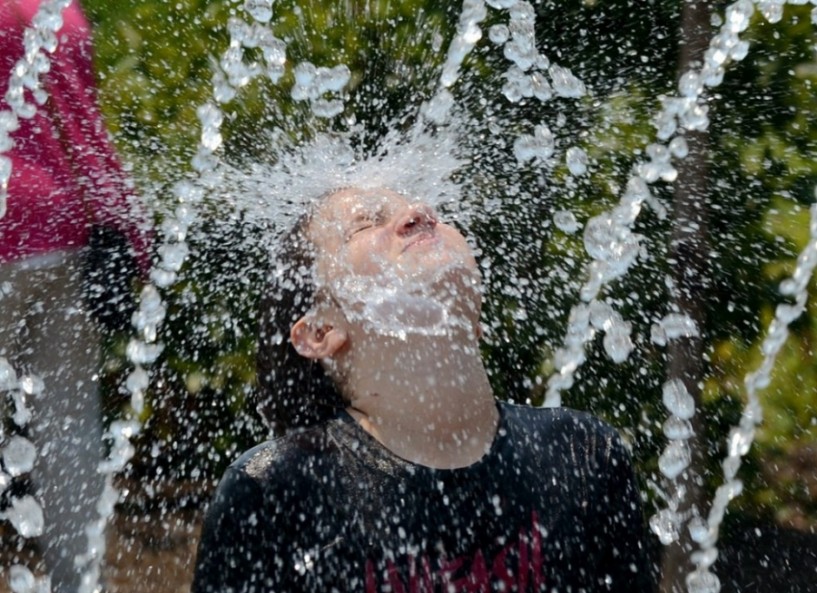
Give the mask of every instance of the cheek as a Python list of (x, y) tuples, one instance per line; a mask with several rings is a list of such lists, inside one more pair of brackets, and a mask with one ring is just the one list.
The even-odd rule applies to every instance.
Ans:
[(340, 260), (345, 267), (347, 271), (359, 275), (373, 276), (381, 273), (384, 269), (384, 247), (374, 232), (371, 235), (348, 244), (341, 250)]
[(451, 227), (446, 225), (442, 231), (446, 236), (446, 241), (448, 248), (453, 256), (457, 258), (469, 267), (476, 267), (477, 265), (471, 247), (460, 233)]

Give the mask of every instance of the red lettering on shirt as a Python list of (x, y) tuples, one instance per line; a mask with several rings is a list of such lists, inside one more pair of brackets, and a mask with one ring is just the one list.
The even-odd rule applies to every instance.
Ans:
[(532, 511), (532, 527), (531, 534), (532, 538), (531, 553), (531, 571), (533, 578), (533, 591), (540, 591), (543, 583), (543, 567), (541, 533), (536, 511)]
[(388, 568), (387, 571), (389, 584), (390, 584), (392, 593), (406, 593), (404, 585), (401, 581), (398, 570), (392, 560), (389, 560), (387, 564)]
[(503, 585), (502, 590), (510, 592), (515, 584), (513, 577), (513, 575), (506, 564), (506, 557), (509, 551), (509, 549), (514, 547), (514, 544), (510, 544), (502, 549), (494, 559), (492, 570), (492, 575), (498, 579)]
[[(482, 550), (478, 550), (471, 556), (463, 556), (451, 559), (440, 557), (435, 571), (432, 567), (432, 561), (427, 555), (417, 558), (410, 554), (405, 557), (405, 562), (389, 560), (383, 574), (384, 580), (380, 585), (374, 563), (370, 560), (366, 561), (365, 576), (366, 593), (381, 593), (388, 591), (395, 593), (490, 593), (493, 584), (500, 585), (501, 591), (527, 593), (542, 591), (544, 584), (542, 542), (543, 532), (538, 522), (538, 514), (532, 512), (530, 532), (523, 528), (519, 530), (517, 539), (508, 543), (492, 558), (487, 558)], [(407, 565), (408, 571), (401, 574), (409, 578), (407, 582), (401, 575), (400, 564)]]
[(452, 579), (455, 573), (458, 571), (465, 561), (463, 557), (450, 560), (441, 559), (439, 574), (441, 583), (445, 586), (444, 591), (449, 592), (456, 591), (460, 591), (459, 587), (462, 583), (459, 581), (454, 582)]
[(490, 579), (484, 557), (481, 551), (477, 551), (471, 569), (471, 573), (466, 580), (466, 591), (469, 593), (490, 593)]
[(366, 593), (377, 593), (377, 583), (373, 561), (367, 559), (365, 569), (366, 574), (365, 575)]
[(421, 573), (417, 575), (417, 561), (413, 556), (409, 556), (409, 589), (410, 593), (434, 593), (432, 572), (429, 559), (425, 556), (420, 560), (421, 564)]
[[(519, 554), (518, 579), (518, 591), (523, 592), (527, 592), (528, 578), (528, 572), (531, 568), (528, 553), (528, 545), (529, 539), (525, 533), (525, 529), (520, 529), (519, 534), (518, 546)], [(533, 528), (536, 529), (535, 522)]]

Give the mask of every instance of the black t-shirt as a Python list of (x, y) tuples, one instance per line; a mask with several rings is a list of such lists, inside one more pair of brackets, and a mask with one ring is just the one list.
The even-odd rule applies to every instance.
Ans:
[(323, 425), (257, 446), (245, 454), (226, 471), (206, 516), (198, 557), (192, 593), (331, 593), (589, 592), (606, 591), (637, 593), (653, 590), (645, 549), (645, 532), (640, 500), (627, 453), (614, 429), (589, 415), (566, 409), (548, 409), (499, 404), (500, 427), (490, 450), (479, 462), (462, 469), (438, 470), (414, 464), (397, 457), (368, 434), (345, 411)]

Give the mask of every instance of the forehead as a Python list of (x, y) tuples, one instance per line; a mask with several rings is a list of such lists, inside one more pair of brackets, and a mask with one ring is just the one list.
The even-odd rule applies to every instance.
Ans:
[(397, 192), (387, 189), (370, 189), (348, 188), (330, 194), (318, 205), (313, 218), (313, 223), (320, 225), (345, 222), (353, 219), (360, 214), (366, 214), (384, 208), (397, 208), (407, 205), (407, 199)]

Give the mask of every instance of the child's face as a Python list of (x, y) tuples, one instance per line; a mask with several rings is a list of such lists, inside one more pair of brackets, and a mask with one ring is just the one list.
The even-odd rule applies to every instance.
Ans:
[(309, 237), (315, 246), (318, 281), (331, 289), (350, 281), (361, 281), (364, 285), (415, 292), (424, 290), (444, 276), (460, 275), (468, 278), (470, 284), (478, 284), (478, 269), (470, 247), (460, 233), (453, 227), (439, 221), (435, 212), (428, 205), (409, 201), (398, 193), (385, 189), (365, 190), (351, 188), (339, 191), (326, 198), (316, 211), (309, 228)]

